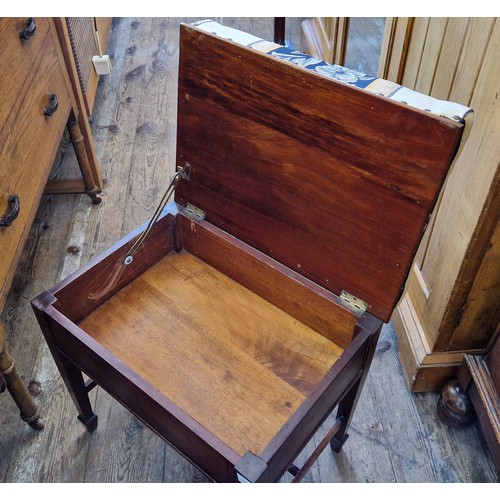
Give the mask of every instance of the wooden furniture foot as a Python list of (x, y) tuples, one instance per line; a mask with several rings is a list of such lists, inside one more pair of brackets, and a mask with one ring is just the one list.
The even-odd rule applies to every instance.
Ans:
[(6, 334), (4, 326), (0, 324), (0, 372), (5, 382), (7, 388), (13, 399), (20, 411), (21, 418), (31, 426), (34, 430), (40, 430), (44, 428), (45, 424), (43, 420), (40, 416), (37, 408), (16, 369), (14, 361), (5, 348), (6, 338)]
[(446, 384), (443, 388), (437, 403), (437, 413), (441, 421), (452, 427), (464, 427), (472, 423), (476, 417), (475, 411), (472, 403), (468, 395), (461, 388), (458, 380), (452, 380)]
[(86, 418), (81, 415), (78, 415), (78, 419), (86, 428), (89, 432), (93, 432), (97, 428), (98, 420), (97, 414), (93, 413), (90, 417)]
[(347, 440), (349, 436), (350, 435), (345, 432), (342, 436), (334, 436), (330, 442), (330, 446), (333, 451), (337, 453), (341, 451), (342, 447)]

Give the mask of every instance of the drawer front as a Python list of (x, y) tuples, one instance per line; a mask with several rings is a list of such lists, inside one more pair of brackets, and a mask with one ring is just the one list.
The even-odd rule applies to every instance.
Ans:
[(21, 39), (20, 33), (26, 28), (28, 18), (8, 17), (10, 18), (0, 18), (0, 39), (2, 47), (0, 51), (0, 96), (2, 104), (0, 108), (0, 133), (6, 124), (6, 120), (26, 81), (33, 73), (35, 63), (50, 27), (48, 18), (34, 18), (36, 28), (33, 35), (26, 40)]
[[(18, 216), (9, 227), (0, 227), (0, 308), (3, 306), (15, 269), (45, 186), (69, 114), (70, 100), (58, 54), (51, 33), (47, 34), (42, 42), (40, 57), (27, 78), (31, 79), (23, 99), (19, 98), (12, 110), (15, 120), (10, 120), (9, 126), (4, 128), (0, 136), (0, 218), (8, 212), (9, 196), (18, 195), (20, 202), (20, 211)], [(45, 112), (51, 94), (56, 94), (59, 106), (52, 116), (47, 116)]]

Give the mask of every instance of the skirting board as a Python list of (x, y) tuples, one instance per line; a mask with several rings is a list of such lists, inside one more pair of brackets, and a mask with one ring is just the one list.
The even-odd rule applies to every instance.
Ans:
[[(464, 351), (432, 352), (426, 342), (426, 337), (415, 311), (409, 294), (405, 294), (393, 313), (392, 320), (398, 341), (400, 361), (407, 385), (412, 392), (440, 392), (445, 384), (456, 377), (458, 368), (464, 356)], [(477, 352), (467, 351), (467, 353), (474, 354)]]

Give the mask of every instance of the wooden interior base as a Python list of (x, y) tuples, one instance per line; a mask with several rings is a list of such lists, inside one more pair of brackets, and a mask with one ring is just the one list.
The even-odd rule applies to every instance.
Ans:
[(339, 357), (343, 349), (191, 254), (172, 252), (83, 320), (79, 326), (167, 397), (240, 455), (249, 450), (258, 455)]
[[(373, 354), (382, 323), (367, 312), (360, 315), (348, 309), (337, 296), (207, 222), (190, 219), (175, 202), (153, 226), (146, 240), (127, 266), (124, 259), (145, 225), (32, 302), (34, 309), (52, 353), (77, 408), (79, 420), (92, 432), (98, 422), (87, 393), (96, 385), (101, 386), (215, 481), (278, 481), (329, 414), (337, 408), (337, 418), (328, 439), (343, 443)], [(300, 471), (304, 474), (323, 448), (319, 447)], [(81, 373), (86, 373), (91, 380), (85, 383)]]

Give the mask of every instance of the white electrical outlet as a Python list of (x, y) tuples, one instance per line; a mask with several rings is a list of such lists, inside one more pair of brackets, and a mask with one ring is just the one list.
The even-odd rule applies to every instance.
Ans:
[(112, 68), (111, 61), (109, 55), (104, 55), (100, 56), (96, 55), (92, 57), (92, 61), (97, 74), (100, 75), (106, 75), (110, 73)]

